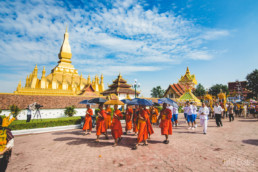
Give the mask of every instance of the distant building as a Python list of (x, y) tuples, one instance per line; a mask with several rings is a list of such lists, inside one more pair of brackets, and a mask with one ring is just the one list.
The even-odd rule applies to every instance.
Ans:
[(247, 81), (237, 81), (235, 82), (228, 82), (228, 84), (229, 96), (227, 97), (239, 97), (239, 96), (243, 98), (246, 98), (248, 95), (249, 94), (253, 93), (245, 87), (247, 87)]
[(188, 89), (193, 90), (196, 84), (197, 84), (197, 79), (196, 81), (195, 75), (191, 75), (188, 66), (185, 75), (181, 76), (181, 77), (178, 82), (179, 83), (170, 84), (166, 90), (164, 96), (162, 97), (172, 98), (176, 99), (180, 97), (185, 93), (186, 89)]
[[(117, 95), (120, 100), (123, 99), (130, 99), (135, 97), (135, 91), (129, 83), (128, 85), (126, 80), (122, 78), (121, 74), (119, 74), (116, 80), (113, 81), (113, 84), (112, 84), (108, 86), (109, 88), (100, 94), (104, 95), (102, 96), (107, 96), (111, 94), (113, 94)], [(137, 93), (136, 91), (137, 96), (141, 93), (137, 91)]]

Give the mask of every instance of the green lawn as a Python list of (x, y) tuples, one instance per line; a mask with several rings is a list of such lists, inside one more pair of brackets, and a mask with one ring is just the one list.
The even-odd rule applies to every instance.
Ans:
[(10, 129), (15, 130), (27, 129), (40, 128), (53, 127), (58, 126), (62, 126), (71, 125), (80, 124), (81, 120), (81, 117), (62, 117), (62, 118), (44, 119), (42, 119), (42, 122), (39, 118), (38, 120), (36, 119), (32, 120), (28, 123), (26, 123), (26, 120), (15, 120), (9, 127)]

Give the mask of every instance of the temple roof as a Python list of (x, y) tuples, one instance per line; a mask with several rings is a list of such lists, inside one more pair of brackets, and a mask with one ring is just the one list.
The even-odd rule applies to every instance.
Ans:
[(177, 100), (180, 102), (186, 102), (187, 101), (200, 103), (200, 100), (192, 93), (190, 89), (189, 89)]
[[(119, 74), (117, 79), (113, 81), (113, 84), (109, 85), (109, 89), (108, 89), (101, 93), (101, 94), (105, 95), (110, 94), (117, 94), (121, 93), (130, 94), (135, 94), (135, 90), (131, 88), (131, 86), (129, 83), (128, 85), (126, 80), (122, 78), (121, 74)], [(137, 94), (139, 94), (141, 93), (137, 91)]]

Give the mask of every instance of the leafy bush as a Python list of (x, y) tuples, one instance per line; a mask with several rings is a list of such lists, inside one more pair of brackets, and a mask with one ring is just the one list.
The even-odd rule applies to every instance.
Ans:
[(72, 117), (66, 118), (68, 117), (64, 117), (62, 118), (45, 119), (39, 120), (34, 119), (34, 120), (28, 123), (27, 124), (26, 120), (15, 120), (9, 127), (10, 129), (15, 130), (27, 129), (40, 128), (52, 127), (59, 126), (73, 125), (80, 124), (81, 122), (81, 117)]
[(64, 112), (66, 116), (71, 117), (75, 114), (76, 114), (75, 106), (73, 104), (72, 106), (66, 107), (65, 106), (65, 111)]
[(97, 108), (95, 110), (95, 114), (97, 117), (97, 113), (101, 110)]
[(20, 108), (19, 110), (19, 107), (13, 104), (13, 106), (12, 104), (9, 108), (11, 112), (12, 113), (14, 118), (17, 117), (21, 110)]
[(0, 109), (0, 115), (2, 113), (2, 109)]

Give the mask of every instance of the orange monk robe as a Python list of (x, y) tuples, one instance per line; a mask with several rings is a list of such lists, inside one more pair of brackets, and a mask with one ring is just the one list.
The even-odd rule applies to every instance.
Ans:
[(159, 126), (161, 129), (161, 134), (164, 135), (172, 135), (172, 124), (171, 120), (172, 116), (172, 113), (170, 109), (165, 109), (165, 110), (163, 109), (160, 114), (161, 116), (161, 122)]
[(148, 138), (148, 131), (147, 127), (148, 128), (147, 126), (148, 114), (146, 110), (141, 110), (139, 116), (140, 116), (144, 119), (142, 120), (143, 119), (138, 119), (138, 123), (139, 127), (138, 136), (137, 143), (139, 143)]
[(84, 132), (86, 130), (90, 130), (91, 132), (92, 128), (92, 120), (91, 116), (93, 115), (93, 110), (92, 109), (88, 109), (85, 116), (85, 122), (83, 128)]
[(137, 119), (138, 117), (139, 109), (135, 109), (133, 116), (133, 130), (136, 134), (138, 131)]
[(127, 131), (132, 129), (132, 120), (131, 120), (133, 113), (133, 109), (132, 108), (128, 108), (126, 111), (126, 129)]
[(159, 113), (157, 108), (153, 108), (151, 111), (152, 115), (151, 114), (151, 119), (152, 123), (157, 123), (157, 120)]
[(103, 110), (99, 112), (102, 116), (103, 117), (98, 117), (96, 124), (96, 135), (101, 135), (101, 133), (105, 133), (106, 132), (105, 119), (107, 115), (106, 114), (105, 110)]
[[(111, 127), (111, 132), (114, 139), (120, 138), (123, 133), (122, 132), (122, 126), (119, 118), (122, 118), (123, 116), (120, 110), (116, 110), (114, 113), (112, 122)], [(116, 115), (118, 116), (115, 116)]]
[(147, 112), (148, 116), (147, 120), (146, 123), (147, 121), (147, 126), (148, 134), (150, 134), (150, 135), (154, 133), (154, 131), (150, 122), (150, 111), (147, 109), (144, 110)]
[(105, 121), (106, 129), (110, 129), (111, 127), (111, 115), (112, 111), (111, 108), (110, 108), (106, 109), (105, 113), (106, 111), (106, 116)]

